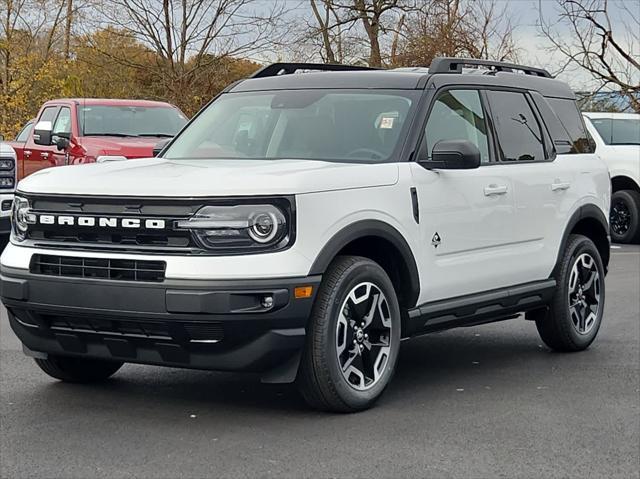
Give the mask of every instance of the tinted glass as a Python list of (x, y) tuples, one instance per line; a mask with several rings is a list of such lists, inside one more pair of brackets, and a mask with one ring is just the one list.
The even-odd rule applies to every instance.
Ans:
[(640, 116), (636, 119), (616, 119), (612, 120), (612, 145), (640, 145)]
[(53, 127), (53, 133), (54, 135), (62, 133), (71, 133), (71, 112), (69, 108), (63, 106), (60, 110)]
[(486, 121), (480, 98), (479, 92), (474, 90), (450, 90), (439, 95), (433, 106), (426, 126), (425, 137), (427, 157), (431, 159), (434, 145), (442, 140), (468, 140), (477, 146), (481, 154), (481, 161), (485, 163), (489, 162), (489, 156)]
[(79, 108), (81, 130), (85, 136), (132, 136), (169, 137), (173, 136), (186, 124), (187, 120), (177, 109), (170, 107), (145, 107), (88, 105)]
[(162, 157), (172, 159), (277, 159), (286, 158), (347, 161), (378, 162), (388, 160), (404, 135), (420, 91), (319, 90), (285, 90), (274, 92), (226, 93), (209, 106), (174, 142)]
[(15, 140), (17, 142), (25, 143), (27, 140), (32, 128), (33, 124), (32, 122), (28, 122), (16, 137)]
[(50, 107), (47, 107), (43, 110), (41, 115), (38, 121), (48, 121), (53, 122), (55, 116), (58, 109), (58, 107), (54, 106)]
[(583, 123), (582, 116), (573, 100), (567, 99), (547, 98), (547, 100), (560, 120), (568, 134), (572, 144), (572, 148), (570, 153), (588, 153), (592, 152), (592, 148), (588, 138), (586, 130)]
[(503, 161), (537, 161), (545, 159), (545, 153), (542, 132), (536, 117), (524, 94), (515, 92), (497, 91), (489, 91), (492, 114), (496, 128)]
[(605, 144), (611, 144), (612, 136), (612, 122), (610, 119), (602, 118), (592, 118), (594, 119), (589, 119), (597, 131), (601, 138)]

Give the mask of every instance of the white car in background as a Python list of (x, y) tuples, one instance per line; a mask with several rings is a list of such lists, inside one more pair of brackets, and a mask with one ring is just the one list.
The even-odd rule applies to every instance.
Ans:
[(585, 123), (596, 144), (596, 152), (608, 165), (612, 182), (612, 196), (610, 217), (612, 241), (622, 243), (640, 242), (640, 114), (626, 113), (585, 113)]
[(6, 143), (0, 142), (0, 235), (9, 235), (11, 227), (10, 219), (14, 195), (16, 180), (16, 154), (13, 148)]

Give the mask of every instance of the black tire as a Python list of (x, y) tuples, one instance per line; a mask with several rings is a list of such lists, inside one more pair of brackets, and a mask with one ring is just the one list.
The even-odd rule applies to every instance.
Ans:
[[(400, 309), (392, 283), (384, 270), (376, 263), (366, 258), (353, 256), (336, 257), (323, 277), (307, 327), (307, 338), (297, 379), (297, 385), (308, 404), (316, 409), (335, 412), (354, 412), (370, 408), (380, 396), (392, 378), (397, 361), (401, 334)], [(383, 358), (367, 387), (367, 375), (355, 376), (347, 362), (353, 365), (362, 360), (362, 371), (369, 369), (364, 364), (375, 364)], [(370, 323), (363, 327), (364, 322), (356, 323), (360, 310), (369, 310)], [(365, 330), (371, 334), (370, 342), (362, 343)], [(376, 332), (375, 324), (384, 325), (385, 333)], [(385, 344), (385, 352), (373, 348)], [(351, 297), (361, 300), (362, 305), (352, 302)], [(339, 353), (342, 338), (344, 345)], [(377, 305), (375, 314), (370, 314)], [(360, 379), (356, 385), (353, 379)], [(348, 313), (340, 316), (341, 311)], [(345, 364), (340, 363), (346, 357)], [(368, 347), (374, 343), (378, 346)]]
[(122, 362), (61, 356), (49, 355), (47, 359), (42, 359), (36, 358), (35, 362), (45, 373), (54, 378), (65, 382), (80, 383), (98, 382), (107, 379), (120, 369), (123, 364)]
[[(558, 284), (547, 314), (538, 314), (534, 316), (537, 328), (541, 338), (547, 346), (556, 351), (565, 352), (581, 351), (589, 347), (596, 337), (602, 321), (605, 301), (604, 267), (599, 253), (594, 243), (587, 237), (580, 235), (571, 235), (568, 240), (564, 252), (556, 269), (555, 278)], [(591, 274), (586, 272), (582, 278), (580, 272), (585, 255), (593, 260)], [(593, 312), (583, 303), (590, 303), (597, 300), (597, 311)], [(575, 289), (571, 287), (573, 267), (577, 268), (574, 285)], [(583, 324), (582, 318), (586, 316), (592, 317), (591, 322), (587, 318), (584, 322), (584, 332), (579, 331)], [(592, 272), (597, 272), (597, 276), (592, 276)], [(571, 304), (579, 304), (571, 309)]]
[(617, 243), (634, 243), (640, 241), (640, 193), (632, 190), (621, 190), (616, 192), (612, 195), (610, 216), (611, 228), (611, 236), (613, 241)]

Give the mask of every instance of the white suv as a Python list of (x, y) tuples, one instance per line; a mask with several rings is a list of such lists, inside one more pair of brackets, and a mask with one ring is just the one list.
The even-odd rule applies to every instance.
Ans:
[[(197, 115), (157, 158), (43, 170), (20, 183), (15, 205), (13, 238), (1, 258), (1, 296), (23, 348), (47, 374), (67, 382), (105, 379), (126, 362), (209, 369), (260, 372), (264, 382), (297, 382), (306, 400), (316, 408), (349, 412), (369, 407), (388, 385), (397, 363), (401, 339), (441, 330), (514, 318), (525, 312), (549, 347), (561, 351), (582, 351), (594, 340), (602, 320), (609, 249), (608, 222), (610, 184), (606, 165), (593, 153), (570, 88), (539, 69), (493, 62), (444, 58), (434, 62), (429, 69), (381, 71), (335, 65), (275, 64), (226, 89)], [(302, 73), (298, 70), (333, 70)]]
[(11, 214), (16, 180), (17, 168), (17, 158), (14, 149), (9, 145), (0, 141), (0, 235), (5, 237), (11, 232), (11, 224), (10, 220)]
[(640, 241), (640, 114), (624, 113), (585, 113), (587, 129), (595, 141), (597, 154), (602, 158), (609, 167), (612, 185), (612, 194), (610, 218), (612, 240), (621, 243), (630, 243)]

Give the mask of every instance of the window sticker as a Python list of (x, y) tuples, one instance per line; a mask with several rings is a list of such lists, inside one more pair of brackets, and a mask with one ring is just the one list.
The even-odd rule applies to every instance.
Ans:
[(393, 129), (394, 122), (395, 118), (393, 117), (382, 117), (380, 124), (380, 129)]

